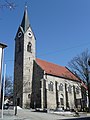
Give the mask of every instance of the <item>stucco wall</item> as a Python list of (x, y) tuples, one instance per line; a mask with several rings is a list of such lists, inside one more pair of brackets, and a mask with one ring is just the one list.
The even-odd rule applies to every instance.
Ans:
[[(70, 109), (74, 109), (75, 106), (74, 101), (74, 95), (73, 86), (77, 87), (78, 85), (80, 89), (80, 93), (78, 94), (76, 94), (76, 99), (81, 99), (82, 95), (81, 97), (81, 92), (80, 83), (75, 81), (70, 80), (62, 78), (49, 75), (47, 75), (46, 80), (47, 95), (47, 108), (51, 109), (55, 109), (57, 107), (56, 103), (57, 105), (56, 99), (57, 101), (56, 94), (56, 90), (58, 94), (58, 102), (60, 102), (60, 97), (63, 96), (64, 103), (63, 107), (62, 105), (60, 106), (65, 108), (63, 109), (66, 109), (66, 103), (67, 99), (66, 96), (66, 92), (67, 90), (68, 100), (68, 101)], [(53, 83), (53, 91), (49, 91), (48, 85), (50, 82), (51, 80)], [(63, 85), (63, 91), (60, 91), (59, 88), (60, 83), (64, 84)], [(71, 84), (71, 88), (72, 92), (70, 94), (68, 91), (69, 84), (70, 86)], [(57, 91), (56, 89), (55, 82), (57, 82)], [(65, 91), (65, 83), (67, 86)], [(60, 107), (59, 105), (58, 107)]]

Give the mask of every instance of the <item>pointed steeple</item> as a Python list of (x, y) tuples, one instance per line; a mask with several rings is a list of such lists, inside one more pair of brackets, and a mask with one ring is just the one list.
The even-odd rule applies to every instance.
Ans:
[(24, 32), (28, 31), (27, 30), (30, 26), (29, 19), (27, 11), (27, 7), (26, 5), (23, 17), (21, 24), (21, 28), (22, 27)]

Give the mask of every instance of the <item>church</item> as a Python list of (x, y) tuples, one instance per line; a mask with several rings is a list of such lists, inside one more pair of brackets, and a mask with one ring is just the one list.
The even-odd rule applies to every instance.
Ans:
[(76, 108), (81, 109), (82, 105), (82, 99), (84, 99), (85, 101), (86, 97), (85, 98), (84, 93), (82, 96), (82, 86), (85, 92), (86, 90), (86, 86), (83, 84), (82, 84), (81, 80), (77, 77), (66, 67), (61, 66), (47, 61), (36, 58), (36, 41), (34, 33), (32, 30), (30, 23), (28, 14), (27, 7), (26, 7), (24, 11), (24, 13), (21, 24), (20, 25), (16, 34), (15, 41), (15, 50), (14, 69), (14, 103), (23, 108), (32, 108), (51, 109), (61, 109), (68, 110)]

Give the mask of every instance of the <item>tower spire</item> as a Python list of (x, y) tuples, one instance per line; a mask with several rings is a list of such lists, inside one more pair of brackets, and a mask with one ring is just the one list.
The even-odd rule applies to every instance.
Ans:
[(27, 30), (30, 26), (28, 14), (27, 9), (27, 4), (25, 7), (23, 18), (21, 23), (21, 27), (22, 27), (24, 32), (28, 31)]

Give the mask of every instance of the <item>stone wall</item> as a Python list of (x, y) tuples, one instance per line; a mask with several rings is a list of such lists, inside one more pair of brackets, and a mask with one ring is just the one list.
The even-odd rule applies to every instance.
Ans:
[(42, 70), (38, 64), (34, 61), (33, 75), (32, 84), (32, 107), (34, 108), (38, 107), (36, 108), (41, 108), (41, 81), (43, 78), (44, 71)]

